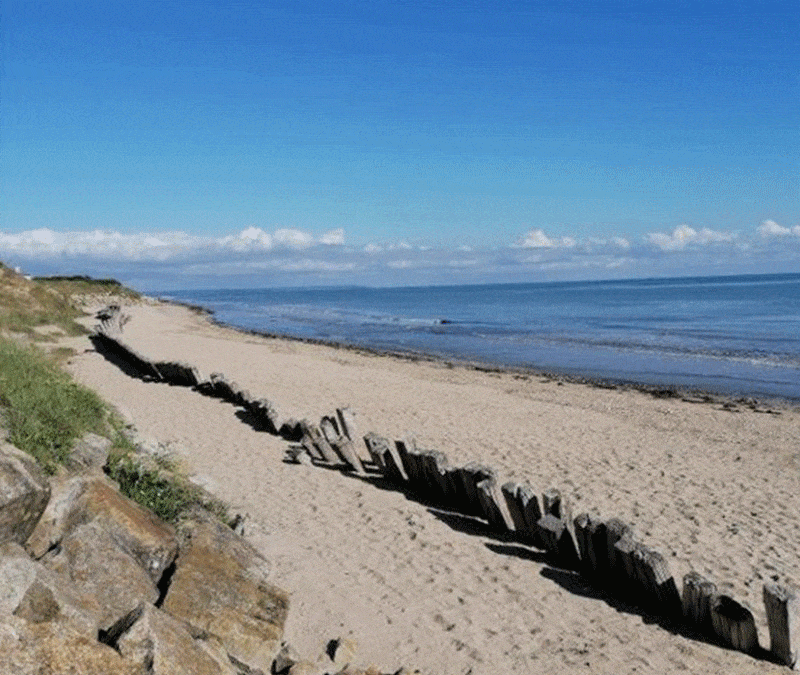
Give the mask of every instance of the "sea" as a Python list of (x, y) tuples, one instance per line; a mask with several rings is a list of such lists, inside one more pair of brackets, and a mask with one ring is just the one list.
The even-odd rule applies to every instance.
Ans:
[(208, 308), (219, 322), (251, 331), (490, 367), (508, 368), (610, 383), (640, 385), (764, 399), (800, 400), (800, 274), (783, 274), (600, 281), (385, 288), (358, 287), (230, 289), (169, 291), (160, 297)]

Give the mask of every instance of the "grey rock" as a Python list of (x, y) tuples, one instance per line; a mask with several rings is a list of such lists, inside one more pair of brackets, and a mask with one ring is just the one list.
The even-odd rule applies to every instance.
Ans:
[(47, 479), (33, 458), (20, 450), (3, 442), (0, 446), (0, 543), (12, 541), (23, 545), (35, 528), (45, 509), (51, 494), (50, 487)]
[(159, 592), (154, 582), (136, 559), (119, 546), (111, 534), (97, 522), (90, 522), (79, 526), (68, 533), (61, 542), (59, 548), (42, 558), (42, 563), (50, 570), (68, 579), (79, 593), (93, 595), (104, 609), (99, 621), (101, 630), (106, 630), (142, 603), (153, 604), (159, 599)]

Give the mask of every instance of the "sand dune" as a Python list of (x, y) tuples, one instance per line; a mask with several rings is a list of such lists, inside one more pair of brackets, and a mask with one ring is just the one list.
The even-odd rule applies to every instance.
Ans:
[[(496, 468), (503, 477), (529, 480), (540, 492), (555, 486), (572, 500), (574, 512), (588, 511), (634, 523), (640, 538), (666, 555), (677, 578), (695, 569), (754, 610), (762, 646), (769, 646), (761, 595), (763, 581), (773, 578), (800, 586), (800, 411), (788, 407), (760, 413), (747, 406), (662, 399), (637, 391), (607, 389), (509, 373), (495, 373), (238, 333), (177, 305), (155, 304), (126, 307), (132, 318), (124, 328), (124, 339), (149, 358), (188, 361), (207, 375), (217, 370), (293, 417), (317, 419), (347, 405), (356, 413), (359, 429), (396, 439), (411, 433), (423, 446), (445, 452), (454, 464), (478, 459)], [(283, 462), (288, 443), (246, 424), (232, 406), (184, 388), (132, 379), (91, 349), (88, 340), (70, 366), (75, 375), (129, 415), (141, 433), (172, 445), (192, 474), (250, 518), (246, 535), (274, 562), (273, 581), (292, 593), (287, 639), (302, 653), (313, 654), (330, 638), (347, 634), (359, 641), (359, 661), (388, 669), (410, 664), (429, 674), (556, 673), (784, 673), (787, 669), (672, 632), (585, 584), (579, 576), (550, 567), (539, 551), (493, 537), (467, 521), (442, 514), (381, 485), (336, 471)]]

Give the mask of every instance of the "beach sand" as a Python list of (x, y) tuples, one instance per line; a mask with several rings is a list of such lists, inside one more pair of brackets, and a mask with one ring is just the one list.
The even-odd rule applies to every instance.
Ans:
[[(156, 303), (129, 306), (123, 339), (150, 359), (188, 361), (206, 375), (220, 371), (256, 396), (271, 399), (283, 415), (316, 421), (346, 405), (355, 412), (360, 434), (372, 431), (391, 439), (413, 435), (423, 447), (444, 451), (454, 465), (477, 459), (495, 468), (502, 478), (529, 480), (539, 493), (554, 486), (571, 500), (575, 514), (585, 511), (633, 523), (640, 540), (664, 553), (679, 584), (684, 573), (696, 570), (754, 610), (761, 646), (769, 647), (761, 584), (773, 578), (800, 586), (800, 412), (798, 408), (697, 403), (625, 389), (608, 389), (533, 375), (492, 372), (242, 333), (214, 324), (208, 317), (176, 305)], [(69, 367), (75, 376), (121, 410), (143, 435), (169, 444), (195, 478), (247, 516), (246, 535), (273, 563), (272, 581), (292, 594), (286, 638), (302, 655), (317, 655), (327, 640), (344, 635), (358, 640), (357, 662), (391, 671), (407, 664), (431, 675), (517, 673), (788, 673), (786, 668), (671, 631), (586, 584), (579, 576), (549, 566), (540, 552), (493, 536), (463, 519), (449, 517), (394, 490), (333, 470), (284, 462), (288, 442), (248, 425), (231, 405), (184, 388), (130, 378), (96, 352), (86, 339)]]

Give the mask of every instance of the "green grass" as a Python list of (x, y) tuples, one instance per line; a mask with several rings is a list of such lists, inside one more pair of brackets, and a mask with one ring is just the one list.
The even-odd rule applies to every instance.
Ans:
[(154, 464), (148, 466), (138, 461), (129, 453), (119, 453), (110, 457), (107, 474), (120, 485), (120, 491), (133, 500), (151, 510), (164, 521), (175, 524), (194, 506), (201, 506), (214, 514), (224, 522), (228, 522), (229, 518), (227, 506), (220, 501), (207, 496), (196, 486), (191, 485), (183, 476), (179, 475), (173, 462), (164, 457), (156, 457)]
[(68, 460), (74, 443), (87, 432), (93, 432), (111, 439), (113, 446), (107, 468), (108, 475), (119, 483), (121, 492), (154, 512), (163, 520), (174, 523), (193, 505), (201, 505), (227, 523), (227, 507), (190, 484), (168, 460), (160, 459), (148, 468), (135, 459), (135, 448), (123, 431), (123, 425), (96, 393), (76, 383), (59, 365), (74, 353), (68, 348), (58, 348), (47, 354), (33, 344), (26, 344), (8, 337), (9, 333), (24, 336), (28, 343), (45, 339), (34, 330), (37, 326), (50, 325), (58, 326), (70, 336), (87, 332), (74, 320), (84, 314), (74, 299), (84, 295), (136, 298), (141, 296), (113, 280), (93, 280), (86, 277), (60, 277), (29, 280), (0, 263), (0, 422), (7, 432), (9, 442), (33, 456), (47, 473), (52, 475)]
[(127, 454), (113, 458), (109, 463), (108, 474), (111, 478), (119, 483), (121, 492), (158, 515), (162, 520), (175, 524), (182, 514), (194, 505), (200, 503), (200, 494), (198, 489), (164, 473), (156, 467), (146, 468)]
[(75, 441), (87, 432), (103, 433), (106, 426), (107, 408), (101, 399), (93, 392), (77, 384), (38, 348), (3, 338), (0, 342), (0, 402), (6, 410), (4, 416), (10, 442), (35, 457), (47, 473), (51, 474), (66, 460)]

